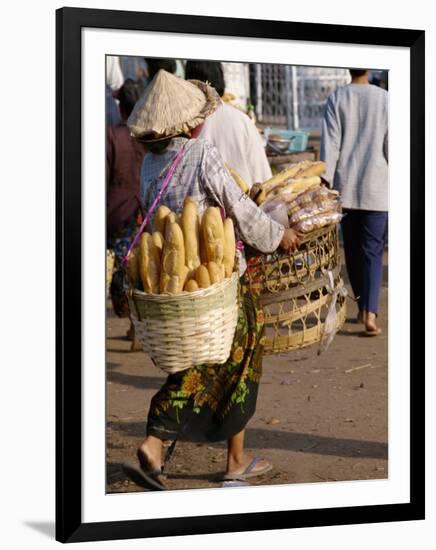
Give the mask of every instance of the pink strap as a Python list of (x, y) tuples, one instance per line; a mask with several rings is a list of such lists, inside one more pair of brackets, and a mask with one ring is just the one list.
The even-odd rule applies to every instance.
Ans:
[(130, 254), (136, 245), (142, 233), (152, 214), (162, 195), (170, 180), (173, 175), (175, 170), (185, 151), (185, 144), (179, 151), (176, 156), (171, 165), (168, 171), (164, 181), (156, 197), (146, 215), (137, 233), (129, 247), (129, 248), (122, 262), (124, 266), (128, 263)]

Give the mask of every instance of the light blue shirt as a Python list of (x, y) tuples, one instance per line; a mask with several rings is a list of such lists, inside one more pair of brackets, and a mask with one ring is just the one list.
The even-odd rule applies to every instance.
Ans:
[(369, 84), (351, 84), (338, 89), (329, 96), (326, 105), (322, 127), (321, 150), (321, 158), (327, 165), (325, 178), (331, 186), (341, 192), (341, 203), (344, 208), (378, 211), (388, 211), (388, 91)]

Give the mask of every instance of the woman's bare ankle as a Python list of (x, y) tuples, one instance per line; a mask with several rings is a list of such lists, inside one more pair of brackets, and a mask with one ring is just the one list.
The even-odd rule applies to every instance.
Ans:
[(242, 472), (251, 461), (251, 457), (244, 452), (236, 454), (238, 455), (233, 454), (229, 454), (227, 458), (227, 472), (233, 472), (241, 470)]
[(375, 313), (371, 312), (367, 312), (365, 320), (365, 323), (367, 327), (376, 327), (376, 322), (377, 316)]
[(157, 469), (161, 467), (162, 463), (162, 441), (156, 438), (152, 437), (147, 437), (139, 447), (137, 452), (138, 456), (141, 466), (145, 467), (149, 469)]

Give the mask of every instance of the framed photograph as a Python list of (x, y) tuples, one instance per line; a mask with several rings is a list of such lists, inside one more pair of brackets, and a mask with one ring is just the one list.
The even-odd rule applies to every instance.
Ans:
[(424, 519), (424, 122), (424, 31), (70, 8), (57, 9), (57, 384), (56, 539), (62, 542), (106, 540)]

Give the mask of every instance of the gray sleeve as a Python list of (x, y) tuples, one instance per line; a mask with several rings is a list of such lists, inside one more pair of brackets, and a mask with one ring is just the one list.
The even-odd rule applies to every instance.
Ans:
[(277, 249), (283, 237), (284, 227), (270, 218), (245, 194), (241, 190), (228, 173), (219, 152), (214, 146), (207, 144), (202, 161), (200, 176), (206, 192), (218, 204), (223, 208), (228, 216), (232, 218), (236, 228), (244, 241), (254, 248), (264, 253), (272, 252)]
[(326, 173), (324, 177), (331, 187), (332, 187), (338, 159), (339, 159), (341, 143), (341, 132), (340, 121), (337, 115), (333, 98), (330, 96), (327, 101), (325, 108), (322, 124), (322, 132), (320, 148), (320, 157), (327, 165)]
[(385, 97), (385, 123), (386, 129), (384, 137), (383, 146), (383, 153), (386, 160), (388, 163), (388, 116), (389, 118), (388, 109), (388, 96), (386, 92)]
[(388, 163), (388, 131), (386, 131), (383, 144), (383, 153), (386, 160)]

